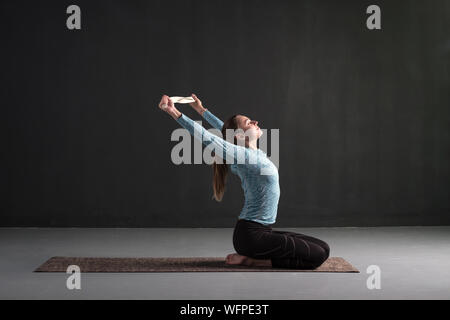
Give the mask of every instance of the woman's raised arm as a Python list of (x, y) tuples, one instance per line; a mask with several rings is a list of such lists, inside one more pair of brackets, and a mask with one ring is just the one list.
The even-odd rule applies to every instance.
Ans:
[(212, 126), (217, 129), (221, 131), (223, 126), (223, 121), (218, 118), (214, 115), (207, 109), (203, 107), (202, 102), (195, 94), (192, 94), (192, 98), (196, 101), (192, 103), (190, 103), (191, 107), (195, 110)]
[(232, 162), (240, 164), (257, 164), (257, 159), (251, 155), (250, 155), (248, 147), (233, 144), (218, 136), (208, 131), (202, 126), (177, 110), (168, 96), (163, 96), (163, 97), (159, 105), (160, 109), (166, 112), (170, 115), (195, 138), (201, 141), (205, 146), (210, 146), (217, 156), (223, 159), (228, 163)]
[(176, 121), (183, 127), (189, 131), (192, 136), (203, 143), (206, 146), (212, 149), (216, 155), (230, 163), (249, 164), (247, 163), (256, 164), (257, 159), (249, 160), (251, 158), (248, 147), (236, 145), (227, 141), (221, 137), (211, 133), (198, 123), (194, 121), (184, 114), (181, 115)]

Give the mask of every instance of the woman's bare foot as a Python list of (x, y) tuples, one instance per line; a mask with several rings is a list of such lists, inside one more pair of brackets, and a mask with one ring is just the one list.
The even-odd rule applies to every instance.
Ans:
[(235, 253), (227, 255), (226, 260), (226, 264), (233, 265), (249, 265), (249, 257), (237, 254), (238, 253)]
[(257, 266), (265, 266), (272, 267), (272, 264), (270, 259), (266, 260), (260, 259), (255, 259), (245, 256), (240, 255), (236, 253), (232, 254), (229, 254), (226, 258), (226, 264), (232, 265), (236, 265)]

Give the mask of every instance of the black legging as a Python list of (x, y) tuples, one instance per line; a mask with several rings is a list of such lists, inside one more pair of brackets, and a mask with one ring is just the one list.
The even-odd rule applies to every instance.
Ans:
[(330, 251), (328, 244), (321, 240), (313, 237), (293, 232), (275, 231), (271, 227), (249, 220), (239, 219), (236, 224), (233, 235), (233, 244), (235, 249), (238, 254), (250, 257), (256, 259), (271, 259), (273, 268), (304, 269), (315, 269), (328, 259)]

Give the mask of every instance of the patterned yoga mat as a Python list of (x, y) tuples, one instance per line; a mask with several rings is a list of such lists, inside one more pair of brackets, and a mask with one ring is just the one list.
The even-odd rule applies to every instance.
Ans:
[(269, 267), (253, 267), (237, 265), (226, 265), (224, 257), (180, 257), (118, 258), (96, 257), (52, 257), (38, 268), (34, 272), (66, 272), (69, 265), (75, 265), (79, 267), (81, 272), (90, 273), (100, 272), (107, 273), (120, 273), (124, 272), (128, 273), (167, 272), (325, 272), (348, 273), (359, 273), (359, 271), (344, 259), (340, 257), (331, 257), (319, 267), (313, 270), (293, 269), (280, 269)]

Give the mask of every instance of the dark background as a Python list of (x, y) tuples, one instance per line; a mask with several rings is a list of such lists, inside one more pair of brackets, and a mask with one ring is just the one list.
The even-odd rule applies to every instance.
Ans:
[[(233, 227), (243, 204), (243, 194), (238, 177), (231, 174), (222, 204), (212, 200), (212, 168), (207, 165), (173, 165), (170, 155), (173, 145), (169, 135), (180, 125), (157, 108), (161, 95), (189, 95), (194, 91), (212, 112), (223, 120), (237, 112), (258, 120), (262, 128), (280, 128), (280, 177), (281, 195), (276, 227), (423, 225), (450, 225), (450, 118), (449, 114), (450, 1), (337, 1), (333, 0), (287, 1), (145, 1), (141, 0), (65, 1), (1, 1), (0, 5), (1, 105), (1, 226), (72, 227)], [(80, 5), (82, 12), (82, 30), (72, 32), (66, 28), (66, 8), (71, 4)], [(366, 8), (372, 4), (380, 5), (382, 12), (382, 30), (371, 31), (366, 28)], [(179, 109), (197, 121), (200, 117), (185, 104)]]

